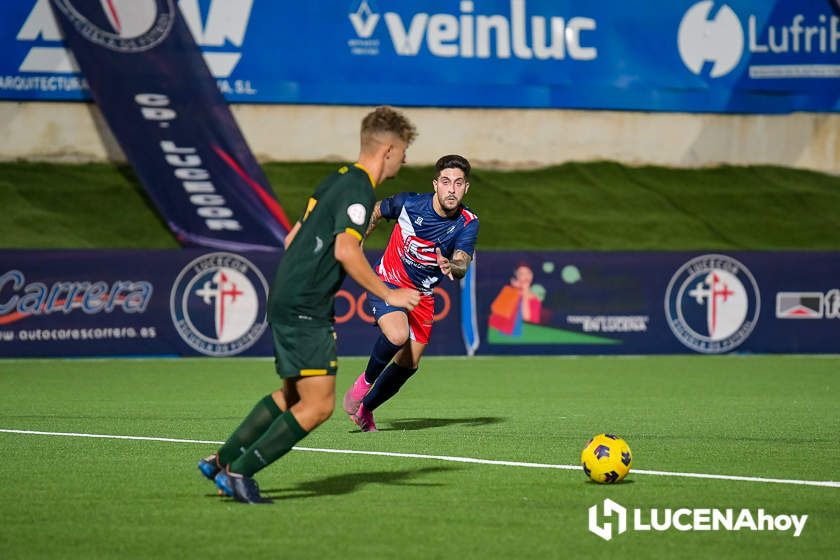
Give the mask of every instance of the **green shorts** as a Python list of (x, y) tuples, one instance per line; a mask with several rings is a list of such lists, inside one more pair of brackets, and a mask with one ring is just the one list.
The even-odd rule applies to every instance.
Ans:
[(276, 372), (282, 378), (293, 378), (323, 375), (336, 375), (337, 366), (336, 335), (333, 326), (315, 327), (303, 327), (299, 325), (277, 324), (271, 324)]

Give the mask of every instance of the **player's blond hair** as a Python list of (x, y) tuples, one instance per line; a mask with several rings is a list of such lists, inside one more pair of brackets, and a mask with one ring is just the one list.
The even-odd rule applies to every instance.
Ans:
[(417, 135), (416, 127), (400, 112), (389, 106), (380, 106), (363, 118), (361, 126), (361, 142), (363, 149), (369, 148), (375, 140), (375, 136), (382, 134), (393, 134), (409, 145), (413, 142)]

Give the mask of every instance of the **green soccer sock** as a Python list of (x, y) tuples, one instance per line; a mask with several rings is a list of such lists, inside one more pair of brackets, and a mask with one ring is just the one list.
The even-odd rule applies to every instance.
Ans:
[(219, 463), (223, 466), (231, 464), (238, 458), (256, 441), (268, 430), (274, 420), (281, 416), (283, 412), (277, 405), (270, 394), (260, 400), (235, 431), (231, 435), (218, 452)]
[(277, 460), (291, 450), (293, 446), (307, 435), (306, 431), (301, 427), (291, 411), (287, 411), (275, 420), (262, 436), (248, 448), (246, 452), (233, 462), (229, 467), (232, 472), (242, 474), (251, 478), (255, 473)]

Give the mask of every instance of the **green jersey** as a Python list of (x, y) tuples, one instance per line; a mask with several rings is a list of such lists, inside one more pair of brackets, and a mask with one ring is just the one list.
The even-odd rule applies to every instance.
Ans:
[(375, 201), (372, 179), (365, 169), (357, 164), (342, 167), (323, 181), (312, 196), (301, 219), (301, 226), (280, 262), (270, 291), (267, 314), (268, 321), (273, 324), (309, 325), (316, 326), (332, 324), (334, 316), (334, 298), (347, 274), (334, 255), (335, 236), (346, 231), (362, 241)]

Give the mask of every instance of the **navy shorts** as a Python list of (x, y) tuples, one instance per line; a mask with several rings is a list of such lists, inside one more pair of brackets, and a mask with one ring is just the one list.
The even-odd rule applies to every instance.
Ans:
[[(434, 296), (421, 294), (420, 302), (410, 313), (404, 308), (387, 305), (385, 301), (368, 292), (365, 303), (366, 311), (378, 321), (380, 317), (392, 312), (398, 311), (406, 314), (408, 318), (410, 339), (422, 344), (428, 344), (434, 319)], [(390, 288), (397, 288), (397, 286), (386, 282)]]

